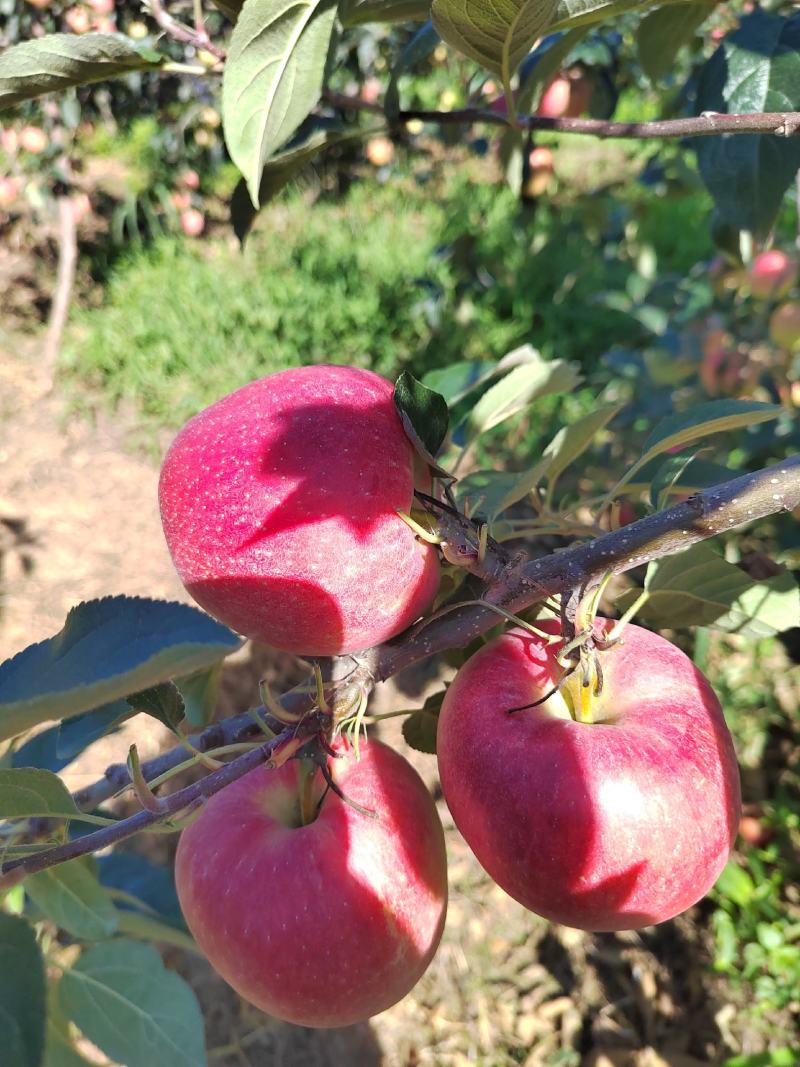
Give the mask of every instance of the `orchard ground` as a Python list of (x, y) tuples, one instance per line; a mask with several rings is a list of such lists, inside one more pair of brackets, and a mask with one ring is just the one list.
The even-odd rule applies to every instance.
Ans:
[[(192, 983), (204, 1008), (212, 1063), (227, 1067), (266, 1063), (314, 1067), (442, 1065), (497, 1067), (522, 1063), (532, 1067), (690, 1067), (792, 1045), (797, 1004), (779, 1008), (753, 994), (753, 986), (713, 973), (715, 902), (708, 900), (677, 920), (637, 933), (592, 936), (540, 921), (493, 886), (455, 830), (439, 798), (448, 843), (451, 900), (444, 940), (431, 968), (408, 998), (370, 1023), (338, 1031), (320, 1033), (270, 1021), (236, 997), (202, 959), (170, 948), (165, 958)], [(4, 336), (0, 345), (0, 378), (5, 451), (0, 469), (1, 571), (0, 658), (59, 629), (68, 608), (81, 599), (121, 592), (184, 598), (163, 542), (156, 506), (157, 453), (172, 433), (143, 439), (136, 412), (124, 409), (113, 415), (87, 391), (93, 418), (79, 412), (37, 371), (38, 337)], [(782, 785), (792, 789), (790, 751), (800, 738), (800, 685), (786, 680), (788, 663), (776, 642), (713, 645), (706, 670), (722, 691), (745, 766), (745, 798), (754, 802), (781, 795)], [(253, 699), (257, 679), (265, 673), (279, 690), (297, 679), (291, 659), (249, 646), (227, 663), (220, 713), (244, 710)], [(73, 787), (123, 757), (133, 731), (147, 756), (164, 740), (157, 727), (144, 747), (140, 723), (94, 747), (74, 767)], [(435, 680), (430, 667), (385, 686), (376, 694), (376, 712), (419, 705)], [(159, 860), (170, 861), (176, 841), (160, 836), (135, 845)], [(438, 798), (435, 759), (405, 750)], [(403, 746), (397, 719), (381, 727), (380, 736)], [(755, 848), (737, 854), (751, 872)]]

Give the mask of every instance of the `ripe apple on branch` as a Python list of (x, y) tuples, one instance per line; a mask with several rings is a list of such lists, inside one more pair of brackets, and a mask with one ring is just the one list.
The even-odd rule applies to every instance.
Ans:
[[(800, 506), (800, 461), (796, 458), (700, 491), (672, 507), (603, 531), (565, 520), (574, 543), (540, 559), (509, 551), (499, 537), (517, 537), (522, 527), (477, 517), (464, 486), (436, 458), (447, 430), (447, 403), (407, 374), (394, 386), (371, 372), (323, 364), (285, 371), (243, 387), (189, 420), (165, 457), (160, 486), (162, 520), (172, 558), (189, 592), (226, 627), (317, 660), (309, 679), (279, 699), (263, 688), (264, 708), (207, 727), (157, 758), (141, 765), (133, 747), (129, 761), (70, 798), (77, 811), (93, 811), (118, 790), (133, 787), (143, 810), (63, 843), (13, 854), (0, 867), (0, 884), (9, 885), (157, 826), (183, 828), (176, 868), (178, 892), (189, 928), (212, 964), (247, 1000), (281, 1018), (321, 1028), (365, 1019), (405, 996), (434, 955), (444, 924), (447, 884), (442, 831), (432, 798), (403, 756), (362, 735), (374, 685), (441, 650), (465, 646), (504, 619), (518, 625), (465, 662), (444, 697), (437, 732), (442, 790), (458, 827), (491, 877), (526, 907), (554, 921), (590, 930), (629, 929), (664, 920), (691, 906), (711, 887), (726, 861), (738, 823), (740, 799), (735, 757), (718, 701), (701, 673), (668, 641), (628, 621), (650, 594), (646, 588), (616, 624), (596, 616), (598, 596), (608, 578), (760, 517)], [(649, 437), (641, 457), (596, 506), (600, 518), (645, 461), (713, 431), (774, 418), (772, 406), (725, 400), (670, 419)], [(0, 681), (19, 691), (32, 684), (38, 645), (0, 668)], [(544, 465), (507, 486), (495, 514), (530, 492), (549, 470), (546, 501), (551, 501), (555, 468)], [(134, 707), (157, 706), (170, 725), (170, 683), (159, 674), (148, 692), (128, 699)], [(457, 593), (433, 603), (442, 572), (482, 582), (481, 595)], [(207, 776), (164, 796), (159, 787), (186, 764), (207, 764)], [(513, 384), (529, 375), (525, 361), (535, 357), (521, 352), (504, 368)], [(548, 505), (528, 529), (535, 533), (559, 517)], [(288, 965), (300, 946), (308, 963), (304, 972)], [(619, 408), (592, 415), (597, 428)], [(494, 423), (484, 395), (484, 426)]]

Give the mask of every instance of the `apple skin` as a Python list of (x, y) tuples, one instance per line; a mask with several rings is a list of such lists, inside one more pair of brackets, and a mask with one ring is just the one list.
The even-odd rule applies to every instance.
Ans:
[(413, 499), (413, 454), (393, 402), (393, 384), (370, 371), (329, 364), (285, 370), (240, 388), (193, 417), (179, 433), (164, 459), (159, 488), (162, 522), (173, 561), (188, 591), (203, 608), (238, 632), (286, 651), (306, 655), (327, 655), (357, 651), (392, 638), (418, 618), (434, 597), (440, 576), (436, 552), (431, 545), (421, 543), (396, 512), (410, 510)]
[(778, 299), (786, 295), (795, 283), (798, 271), (797, 262), (781, 250), (773, 249), (758, 254), (754, 259), (749, 270), (749, 285), (751, 295), (758, 299)]
[[(595, 931), (634, 929), (669, 919), (688, 908), (708, 892), (723, 869), (736, 834), (741, 804), (738, 770), (733, 746), (716, 695), (688, 657), (667, 641), (638, 626), (627, 625), (622, 643), (601, 654), (605, 682), (592, 725), (573, 720), (560, 693), (541, 707), (508, 714), (509, 708), (527, 705), (550, 692), (559, 673), (555, 658), (559, 647), (520, 630), (511, 631), (484, 647), (465, 664), (448, 690), (438, 723), (437, 748), (442, 789), (455, 823), (481, 864), (501, 888), (531, 911), (564, 925)], [(554, 635), (561, 632), (558, 622), (536, 623)], [(598, 619), (598, 632), (608, 632), (613, 623)]]
[(329, 792), (315, 821), (299, 827), (299, 764), (293, 760), (277, 770), (259, 767), (208, 800), (201, 816), (181, 834), (176, 859), (176, 885), (183, 913), (194, 936), (210, 963), (241, 996), (268, 1014), (296, 1024), (320, 1028), (344, 1026), (367, 1019), (393, 1005), (411, 990), (432, 960), (444, 927), (447, 899), (447, 866), (443, 832), (433, 799), (415, 770), (401, 755), (378, 741), (363, 742), (359, 760), (339, 742), (334, 748), (344, 756), (331, 762), (333, 776), (348, 798), (378, 814), (376, 819), (359, 812)]

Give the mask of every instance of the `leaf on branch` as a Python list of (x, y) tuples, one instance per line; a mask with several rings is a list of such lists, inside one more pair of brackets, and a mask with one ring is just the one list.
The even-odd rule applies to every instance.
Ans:
[(783, 411), (782, 406), (759, 402), (740, 400), (717, 400), (692, 407), (686, 411), (666, 417), (659, 422), (643, 444), (641, 456), (608, 495), (613, 496), (621, 486), (625, 485), (653, 458), (671, 449), (681, 448), (698, 439), (722, 432), (747, 427), (777, 418)]
[(196, 729), (202, 729), (212, 721), (215, 712), (222, 674), (222, 666), (219, 662), (211, 668), (176, 679), (175, 683), (183, 700), (186, 720)]
[(129, 1067), (194, 1067), (207, 1061), (202, 1016), (195, 994), (176, 973), (166, 970), (158, 952), (150, 946), (126, 940), (119, 940), (91, 947), (72, 968), (64, 973), (58, 987), (60, 1007), (88, 1038), (113, 1060)]
[(162, 66), (169, 58), (146, 46), (117, 33), (87, 33), (81, 35), (56, 33), (7, 48), (0, 56), (0, 111), (43, 94), (92, 83), (135, 71), (154, 70)]
[(500, 364), (494, 361), (462, 361), (426, 373), (422, 379), (424, 385), (442, 395), (450, 408), (457, 404), (466, 397), (496, 376)]
[(400, 77), (428, 57), (435, 49), (441, 38), (431, 21), (427, 21), (412, 37), (404, 47), (392, 69), (390, 78), (384, 98), (384, 112), (389, 121), (395, 121), (400, 111), (399, 82)]
[(435, 458), (447, 434), (449, 419), (448, 407), (444, 398), (437, 392), (428, 388), (406, 371), (397, 378), (394, 389), (394, 401), (406, 434), (416, 450), (429, 465), (438, 470)]
[(467, 417), (465, 428), (465, 445), (471, 444), (487, 431), (528, 407), (533, 401), (544, 395), (571, 391), (579, 383), (580, 377), (572, 366), (564, 361), (558, 360), (547, 362), (530, 346), (523, 346), (530, 359), (516, 367), (488, 390), (480, 399)]
[(456, 496), (461, 505), (469, 503), (471, 513), (483, 516), (491, 523), (504, 511), (525, 497), (543, 480), (548, 468), (547, 460), (543, 459), (531, 469), (523, 472), (489, 471), (477, 471), (460, 480), (456, 487)]
[(0, 819), (73, 815), (77, 813), (78, 809), (71, 795), (60, 778), (46, 769), (20, 768), (0, 768)]
[[(656, 628), (702, 626), (755, 638), (773, 635), (796, 625), (800, 614), (800, 590), (791, 574), (785, 573), (763, 581), (754, 580), (743, 570), (727, 561), (707, 544), (700, 543), (681, 553), (650, 563), (645, 583), (650, 597), (638, 613), (644, 622)], [(638, 590), (627, 590), (617, 602), (622, 611), (637, 597)]]
[(433, 0), (431, 11), (433, 24), (443, 40), (502, 79), (507, 87), (520, 63), (551, 23), (556, 9), (556, 0), (454, 0)]
[(371, 23), (402, 23), (408, 21), (425, 21), (430, 15), (430, 0), (364, 0), (360, 3), (346, 1), (341, 4), (340, 17), (343, 25), (347, 27)]
[(0, 666), (0, 740), (11, 737), (45, 720), (71, 717), (181, 675), (211, 666), (241, 646), (240, 638), (202, 612), (185, 604), (121, 596), (85, 602), (70, 611), (63, 629), (52, 638), (29, 647)]
[(549, 35), (522, 64), (519, 75), (519, 87), (516, 99), (516, 110), (518, 114), (529, 114), (538, 103), (541, 92), (545, 87), (560, 71), (572, 50), (583, 40), (590, 29), (586, 26), (558, 34)]
[(222, 111), (226, 143), (232, 158), (243, 174), (254, 206), (259, 206), (259, 193), (264, 165), (298, 128), (319, 100), (336, 12), (335, 0), (246, 0), (232, 34), (223, 77)]
[[(550, 30), (572, 29), (578, 26), (590, 26), (619, 15), (652, 8), (652, 0), (558, 0)], [(675, 5), (682, 3), (686, 0), (674, 0)]]
[(0, 1028), (2, 1032), (2, 1061), (10, 1067), (40, 1067), (44, 1050), (46, 1006), (45, 976), (43, 959), (32, 927), (24, 918), (0, 912)]
[(547, 458), (546, 471), (546, 479), (551, 489), (564, 470), (585, 452), (598, 432), (606, 426), (617, 415), (624, 405), (615, 403), (605, 403), (597, 406), (592, 412), (568, 426), (562, 427), (544, 450), (543, 456)]
[(136, 713), (125, 701), (120, 700), (74, 717), (40, 732), (15, 750), (12, 757), (13, 766), (18, 768), (31, 767), (57, 772), (66, 766), (95, 741), (116, 731), (120, 724)]
[(405, 740), (411, 748), (424, 753), (435, 754), (436, 750), (436, 738), (439, 714), (446, 691), (446, 688), (427, 698), (422, 708), (415, 711), (403, 720), (402, 732)]
[[(727, 113), (800, 111), (800, 17), (785, 18), (757, 9), (742, 19), (739, 28), (725, 37), (701, 71), (696, 106), (698, 112), (715, 111)], [(719, 225), (752, 232), (763, 237), (771, 230), (785, 193), (800, 166), (800, 136), (782, 137), (767, 135), (729, 135), (697, 138), (694, 142), (701, 175), (715, 202)]]
[(696, 32), (717, 5), (717, 0), (706, 0), (698, 3), (670, 3), (651, 12), (641, 21), (636, 33), (636, 39), (639, 61), (647, 76), (654, 82), (666, 77), (673, 71), (676, 58), (681, 49), (693, 38)]
[(127, 697), (126, 701), (135, 712), (142, 712), (154, 718), (171, 730), (176, 730), (184, 717), (185, 711), (184, 702), (179, 689), (173, 682), (165, 682)]
[(24, 883), (26, 892), (43, 914), (58, 926), (78, 939), (99, 940), (111, 936), (118, 927), (117, 912), (108, 893), (100, 884), (96, 876), (83, 860), (73, 860), (28, 876)]
[[(685, 458), (680, 454), (663, 461), (658, 457), (645, 464), (626, 485), (626, 493), (650, 490), (656, 481), (662, 482), (661, 494), (666, 495), (684, 495), (693, 493), (740, 476), (742, 472), (711, 461), (694, 458), (690, 464), (683, 466), (675, 480), (671, 480), (671, 472), (681, 465), (676, 462)], [(670, 474), (667, 478), (667, 470)]]

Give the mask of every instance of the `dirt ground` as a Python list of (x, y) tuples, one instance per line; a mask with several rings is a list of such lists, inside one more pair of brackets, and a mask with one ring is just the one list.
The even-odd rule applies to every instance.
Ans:
[[(766, 1048), (770, 1034), (736, 1024), (739, 1005), (728, 1002), (725, 986), (710, 974), (705, 912), (699, 908), (676, 921), (634, 934), (591, 936), (545, 923), (515, 904), (487, 879), (460, 838), (440, 800), (449, 847), (451, 900), (444, 942), (428, 973), (407, 1000), (367, 1024), (340, 1031), (317, 1032), (274, 1022), (236, 998), (203, 961), (171, 952), (167, 958), (192, 983), (204, 1007), (211, 1063), (223, 1067), (403, 1067), (525, 1064), (529, 1067), (691, 1067)], [(80, 416), (66, 404), (58, 382), (51, 392), (36, 363), (38, 346), (30, 340), (0, 340), (0, 659), (58, 631), (69, 608), (81, 600), (115, 592), (184, 599), (163, 543), (156, 505), (157, 462), (130, 444), (138, 438), (134, 416)], [(224, 695), (225, 710), (238, 710), (254, 700), (256, 678), (272, 663), (266, 650), (246, 649), (229, 668)], [(376, 697), (381, 710), (418, 701), (426, 680), (407, 679), (404, 695), (389, 685)], [(90, 777), (121, 754), (106, 748), (93, 751), (78, 773)], [(415, 756), (414, 761), (434, 790), (437, 784), (433, 757)], [(150, 729), (146, 742), (136, 733), (146, 755), (156, 750), (164, 738)]]

